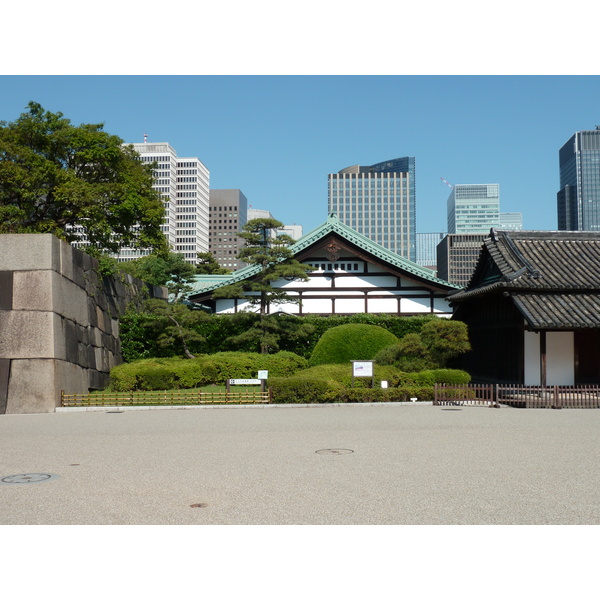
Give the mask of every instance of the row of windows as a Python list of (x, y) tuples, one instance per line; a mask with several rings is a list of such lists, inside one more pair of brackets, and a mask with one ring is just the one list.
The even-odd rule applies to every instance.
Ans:
[(224, 210), (233, 211), (237, 210), (239, 208), (236, 206), (227, 206), (229, 207), (221, 206), (212, 206), (211, 205), (210, 210), (217, 211), (217, 210), (220, 211)]
[(314, 267), (319, 271), (359, 271), (362, 267), (357, 263), (336, 263), (308, 263), (310, 266)]

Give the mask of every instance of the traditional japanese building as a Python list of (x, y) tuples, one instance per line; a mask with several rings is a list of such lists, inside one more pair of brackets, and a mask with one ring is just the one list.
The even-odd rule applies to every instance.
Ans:
[(471, 280), (465, 289), (451, 294), (448, 299), (454, 310), (453, 318), (463, 321), (468, 325), (472, 351), (462, 356), (460, 365), (473, 376), (474, 381), (531, 385), (572, 385), (600, 383), (600, 232), (497, 231), (493, 229), (484, 241), (479, 259)]
[[(435, 315), (451, 317), (451, 310), (446, 299), (450, 291), (458, 290), (456, 286), (436, 277), (434, 272), (418, 265), (383, 247), (343, 223), (333, 213), (326, 222), (303, 237), (290, 247), (295, 259), (313, 267), (308, 281), (294, 280), (281, 280), (274, 283), (274, 287), (284, 288), (289, 295), (298, 297), (298, 303), (271, 304), (269, 313), (283, 312), (298, 315), (315, 314), (319, 315), (369, 313), (405, 315)], [(247, 300), (241, 299), (213, 299), (212, 292), (222, 286), (251, 279), (261, 273), (258, 266), (249, 266), (230, 275), (199, 276), (193, 291), (188, 296), (188, 301), (206, 307), (215, 313), (233, 313), (243, 310), (255, 310)]]

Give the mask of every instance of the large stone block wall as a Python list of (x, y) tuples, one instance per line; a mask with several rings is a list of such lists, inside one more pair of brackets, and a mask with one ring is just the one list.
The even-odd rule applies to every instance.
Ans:
[(91, 389), (102, 389), (107, 384), (110, 368), (122, 362), (119, 334), (119, 319), (129, 302), (145, 295), (166, 299), (167, 293), (165, 288), (150, 285), (129, 276), (101, 278), (98, 274), (98, 263), (94, 258), (49, 234), (0, 234), (0, 413), (28, 413), (51, 412), (60, 404), (60, 393), (86, 393)]

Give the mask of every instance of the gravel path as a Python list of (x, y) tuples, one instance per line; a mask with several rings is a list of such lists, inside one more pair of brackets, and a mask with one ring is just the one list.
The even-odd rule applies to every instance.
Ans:
[(353, 524), (600, 524), (600, 410), (559, 410), (470, 407), (437, 407), (419, 404), (377, 405), (198, 408), (173, 410), (102, 411), (0, 416), (0, 480), (14, 474), (43, 473), (59, 476), (43, 483), (0, 484), (0, 524), (312, 524), (316, 525)]

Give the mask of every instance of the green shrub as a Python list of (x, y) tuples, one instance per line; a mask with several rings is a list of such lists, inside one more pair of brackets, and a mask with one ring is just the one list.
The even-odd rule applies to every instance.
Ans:
[(424, 371), (419, 374), (432, 380), (432, 385), (436, 383), (455, 384), (468, 384), (471, 380), (470, 374), (465, 371), (456, 369), (433, 369), (435, 370)]
[(378, 352), (384, 348), (399, 342), (397, 337), (385, 329), (376, 325), (360, 324), (348, 324), (331, 328), (322, 335), (316, 345), (309, 361), (310, 366), (325, 364), (347, 364), (354, 360), (372, 360)]
[(212, 355), (198, 357), (194, 359), (168, 358), (144, 359), (120, 365), (111, 370), (110, 379), (110, 388), (115, 391), (182, 389), (201, 387), (212, 383), (223, 384), (227, 379), (248, 378), (256, 378), (259, 369), (267, 369), (270, 376), (288, 376), (307, 366), (307, 360), (292, 353), (283, 352), (272, 355), (263, 355), (256, 353), (223, 352)]
[(273, 403), (328, 403), (338, 401), (343, 391), (343, 386), (337, 382), (314, 377), (296, 377), (274, 378), (269, 380), (269, 386), (272, 391)]

